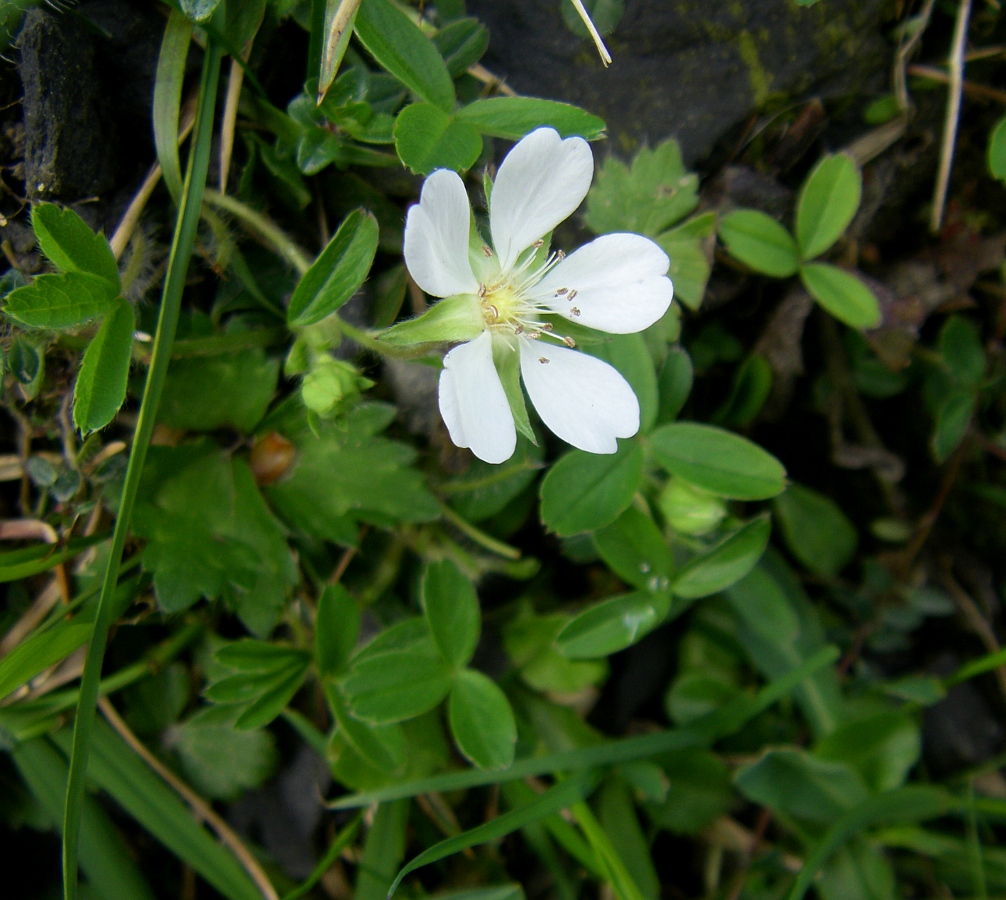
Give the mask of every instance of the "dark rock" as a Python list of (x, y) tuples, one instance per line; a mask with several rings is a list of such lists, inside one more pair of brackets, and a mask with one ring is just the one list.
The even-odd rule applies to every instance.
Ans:
[(118, 134), (111, 97), (104, 91), (97, 76), (93, 43), (89, 32), (77, 17), (35, 9), (28, 13), (20, 37), (20, 70), (24, 91), (25, 158), (24, 172), (27, 195), (34, 201), (56, 199), (70, 202), (102, 194), (112, 189), (116, 181)]
[[(89, 0), (70, 10), (36, 9), (28, 13), (18, 41), (21, 79), (23, 86), (23, 171), (26, 195), (34, 201), (49, 200), (83, 204), (78, 210), (93, 227), (112, 228), (154, 158), (151, 112), (154, 78), (165, 17), (152, 8), (124, 0)], [(189, 69), (198, 65), (198, 49), (189, 53)]]
[(564, 26), (558, 2), (542, 3), (538, 0), (470, 0), (467, 8), (490, 28), (491, 42), (484, 64), (519, 92), (577, 103), (607, 120), (613, 153), (628, 157), (642, 144), (654, 145), (669, 137), (677, 138), (688, 165), (707, 156), (719, 140), (769, 102), (804, 95), (834, 96), (846, 93), (888, 69), (888, 51), (878, 31), (884, 0), (852, 0), (800, 8), (791, 0), (750, 0), (746, 2), (699, 3), (688, 0), (627, 0), (622, 19), (606, 41), (615, 62), (605, 71), (591, 43), (577, 38)]

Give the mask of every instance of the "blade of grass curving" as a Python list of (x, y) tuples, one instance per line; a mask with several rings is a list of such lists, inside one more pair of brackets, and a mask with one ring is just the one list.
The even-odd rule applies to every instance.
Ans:
[(102, 663), (112, 620), (113, 603), (125, 541), (165, 379), (178, 320), (183, 290), (198, 226), (210, 155), (221, 53), (215, 42), (209, 41), (204, 55), (193, 140), (188, 160), (185, 182), (168, 262), (152, 355), (127, 468), (107, 566), (95, 618), (95, 623), (82, 677), (74, 731), (64, 819), (62, 848), (64, 900), (75, 900), (77, 881), (77, 847), (90, 737), (94, 720)]
[(809, 854), (789, 895), (788, 900), (801, 900), (824, 864), (849, 838), (874, 825), (910, 823), (938, 817), (953, 811), (960, 811), (964, 804), (942, 789), (924, 784), (899, 788), (869, 797), (836, 820)]
[(732, 733), (790, 693), (818, 670), (835, 662), (840, 654), (837, 648), (829, 646), (816, 653), (802, 664), (761, 689), (754, 698), (740, 696), (722, 708), (685, 728), (671, 729), (574, 750), (564, 751), (516, 761), (507, 770), (493, 771), (470, 769), (431, 776), (337, 799), (328, 805), (334, 809), (356, 808), (431, 792), (447, 792), (560, 772), (568, 772), (590, 767), (614, 765), (678, 749), (707, 746), (719, 738)]
[(398, 873), (388, 892), (388, 898), (392, 897), (403, 879), (418, 868), (474, 846), (498, 839), (561, 810), (568, 808), (584, 800), (596, 786), (600, 779), (599, 772), (585, 771), (554, 786), (534, 802), (507, 812), (484, 824), (436, 844), (414, 858)]
[(587, 803), (581, 802), (572, 806), (570, 811), (583, 831), (601, 864), (605, 870), (607, 879), (616, 896), (621, 900), (644, 900), (643, 895), (630, 874), (626, 866), (605, 831)]
[(178, 146), (179, 116), (187, 57), (193, 31), (193, 22), (179, 11), (172, 10), (167, 21), (158, 59), (152, 102), (152, 117), (156, 153), (162, 170), (164, 182), (177, 206), (181, 201), (183, 182)]
[(281, 900), (298, 900), (309, 892), (321, 879), (331, 867), (342, 852), (355, 838), (363, 818), (362, 811), (350, 821), (335, 838), (323, 857), (307, 879), (298, 887), (283, 896)]

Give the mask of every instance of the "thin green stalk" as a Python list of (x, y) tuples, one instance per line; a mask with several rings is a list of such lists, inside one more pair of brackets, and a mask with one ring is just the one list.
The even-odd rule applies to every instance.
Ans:
[(570, 807), (570, 811), (589, 841), (602, 865), (608, 873), (608, 880), (620, 900), (644, 900), (641, 893), (607, 835), (586, 802), (580, 802)]
[(64, 813), (62, 851), (64, 900), (76, 900), (79, 829), (91, 732), (94, 721), (103, 658), (112, 621), (113, 601), (130, 520), (170, 359), (187, 272), (197, 231), (210, 154), (221, 53), (215, 42), (208, 41), (204, 58), (193, 140), (188, 160), (184, 188), (166, 274), (153, 351), (128, 464), (108, 562), (97, 607), (93, 632), (82, 676), (74, 730)]

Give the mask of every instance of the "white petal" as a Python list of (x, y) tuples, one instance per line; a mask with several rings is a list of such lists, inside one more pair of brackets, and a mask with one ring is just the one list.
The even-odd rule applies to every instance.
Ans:
[(635, 234), (618, 233), (601, 236), (576, 251), (552, 269), (533, 290), (543, 305), (579, 324), (610, 333), (621, 334), (638, 332), (657, 321), (667, 311), (673, 297), (673, 286), (667, 275), (669, 259), (662, 249), (650, 239)]
[(453, 348), (444, 358), (444, 365), (439, 384), (439, 406), (452, 440), (458, 447), (469, 447), (477, 458), (490, 463), (500, 463), (512, 457), (516, 444), (516, 431), (513, 416), (501, 382), (493, 362), (491, 333), (487, 331), (474, 340)]
[(491, 193), (490, 224), (493, 242), (503, 271), (507, 271), (522, 252), (564, 220), (579, 206), (589, 189), (593, 173), (593, 157), (588, 143), (579, 136), (563, 140), (553, 128), (539, 128), (517, 143), (501, 164)]
[(420, 203), (411, 207), (407, 216), (404, 237), (404, 253), (406, 265), (410, 274), (419, 287), (432, 296), (441, 297), (477, 292), (478, 284), (473, 274), (468, 258), (470, 207), (463, 181), (454, 171), (444, 169), (435, 171), (426, 179), (421, 194)]
[(616, 437), (627, 438), (635, 434), (639, 427), (639, 405), (633, 390), (620, 373), (603, 361), (583, 353), (562, 347), (545, 346), (542, 342), (522, 339), (520, 343), (522, 377), (530, 399), (547, 427), (561, 438), (575, 447), (593, 453), (614, 453), (617, 449)]

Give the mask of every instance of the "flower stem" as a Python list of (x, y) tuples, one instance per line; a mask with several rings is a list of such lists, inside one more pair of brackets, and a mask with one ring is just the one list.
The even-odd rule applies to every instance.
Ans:
[(62, 855), (64, 900), (75, 900), (77, 887), (78, 843), (89, 748), (99, 688), (102, 663), (112, 621), (114, 597), (123, 550), (171, 354), (187, 272), (197, 231), (210, 154), (221, 53), (215, 42), (209, 39), (203, 63), (193, 142), (188, 161), (183, 193), (169, 258), (153, 351), (128, 464), (110, 551), (81, 682), (69, 769), (63, 827)]

